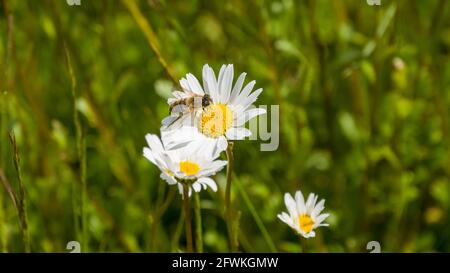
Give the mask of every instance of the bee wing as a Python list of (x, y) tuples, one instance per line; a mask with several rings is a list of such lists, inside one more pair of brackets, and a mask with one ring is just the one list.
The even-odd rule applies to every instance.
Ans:
[(168, 104), (170, 105), (176, 102), (178, 99), (174, 98), (168, 98), (167, 101)]
[(177, 129), (182, 126), (184, 122), (189, 116), (188, 114), (184, 114), (183, 112), (179, 112), (178, 114), (173, 114), (167, 117), (162, 120), (163, 129)]
[(180, 105), (175, 105), (172, 109), (171, 114), (174, 115), (182, 114), (187, 112), (188, 110), (189, 112), (189, 107), (183, 104), (178, 104)]
[(162, 120), (162, 123), (163, 129), (167, 129), (173, 125), (176, 121), (180, 119), (182, 115), (174, 116), (171, 115), (167, 117)]
[(198, 113), (196, 111), (192, 112), (181, 112), (176, 115), (171, 115), (163, 119), (163, 128), (166, 129), (177, 129), (185, 125), (190, 126), (194, 126), (195, 121), (198, 117)]

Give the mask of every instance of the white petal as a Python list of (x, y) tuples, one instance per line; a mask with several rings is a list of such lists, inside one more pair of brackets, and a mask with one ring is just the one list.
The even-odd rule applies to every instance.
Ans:
[(315, 220), (315, 225), (319, 226), (327, 217), (329, 217), (330, 214), (326, 213), (324, 214), (322, 214), (318, 216)]
[(149, 146), (150, 147), (144, 147), (143, 151), (143, 155), (154, 164), (161, 168), (163, 168), (167, 166), (166, 162), (166, 158), (164, 157), (165, 151), (163, 146), (159, 138), (155, 135), (151, 134), (147, 134), (146, 137), (147, 142)]
[(256, 83), (256, 81), (252, 80), (254, 81), (249, 82), (244, 88), (240, 94), (230, 103), (232, 104), (242, 104), (243, 101), (246, 100), (253, 88)]
[(189, 91), (190, 89), (188, 81), (183, 77), (184, 78), (179, 79), (181, 80), (179, 81), (180, 85), (184, 91)]
[(183, 196), (184, 199), (183, 189), (183, 185), (180, 183), (177, 184), (179, 193), (180, 194)]
[(172, 164), (172, 160), (170, 156), (169, 156), (167, 152), (163, 152), (165, 153), (155, 154), (154, 155), (155, 159), (158, 165), (164, 169), (170, 169), (170, 167)]
[(186, 76), (190, 87), (190, 90), (200, 95), (204, 95), (204, 93), (203, 89), (195, 76), (190, 73), (189, 72)]
[(226, 137), (231, 140), (241, 140), (251, 135), (251, 131), (246, 128), (242, 127), (233, 127), (229, 129), (228, 129), (226, 133)]
[(304, 198), (302, 192), (299, 190), (298, 190), (295, 195), (297, 210), (298, 212), (302, 214), (306, 213), (306, 210)]
[[(186, 97), (188, 95), (184, 92), (178, 91), (173, 91), (172, 94), (176, 99), (181, 99)], [(180, 80), (180, 86), (182, 81), (183, 80)]]
[(186, 147), (182, 150), (186, 153), (184, 154), (189, 157), (194, 156), (200, 155), (206, 152), (203, 143), (194, 139), (190, 141), (192, 142), (187, 143)]
[(242, 73), (238, 78), (234, 86), (229, 99), (229, 103), (232, 104), (234, 104), (233, 103), (239, 94), (242, 88), (246, 75), (246, 73)]
[(223, 79), (225, 72), (225, 70), (227, 66), (224, 64), (223, 64), (220, 69), (219, 71), (218, 78), (218, 84), (220, 85)]
[(152, 134), (147, 134), (145, 137), (150, 148), (152, 152), (163, 152), (164, 150), (164, 148), (160, 139), (156, 135)]
[(166, 181), (169, 185), (173, 185), (177, 183), (176, 179), (172, 176), (167, 175), (165, 172), (163, 172), (160, 174), (160, 178)]
[(219, 75), (217, 80), (218, 92), (219, 97), (218, 98), (218, 102), (220, 103), (224, 102), (222, 100), (223, 86), (225, 74), (226, 69), (226, 65), (222, 65), (220, 71), (219, 70)]
[(305, 206), (306, 206), (306, 210), (308, 214), (310, 214), (312, 209), (312, 205), (314, 201), (315, 198), (315, 194), (314, 193), (310, 193), (308, 196)]
[(204, 141), (206, 138), (199, 132), (197, 128), (190, 126), (184, 126), (178, 129), (170, 130), (161, 130), (161, 138), (164, 145), (168, 150), (171, 150), (183, 147), (192, 142), (200, 141)]
[(264, 90), (261, 88), (255, 91), (249, 96), (241, 102), (236, 102), (240, 104), (241, 104), (244, 109), (248, 108), (251, 105), (256, 101), (258, 97), (261, 93)]
[(217, 83), (214, 72), (211, 67), (210, 67), (207, 65), (205, 65), (204, 67), (204, 71), (206, 69), (206, 78), (204, 78), (204, 80), (210, 95), (213, 102), (218, 102), (219, 100), (219, 95), (217, 85)]
[(199, 192), (202, 188), (201, 184), (197, 182), (194, 182), (192, 185), (193, 188), (195, 192)]
[(211, 163), (205, 168), (196, 175), (201, 176), (211, 176), (215, 174), (221, 170), (227, 165), (227, 161), (223, 160), (216, 160)]
[(297, 217), (298, 213), (297, 214), (296, 204), (294, 200), (290, 194), (289, 193), (285, 193), (284, 198), (285, 204), (291, 217)]
[(255, 117), (266, 113), (266, 109), (260, 108), (254, 108), (244, 112), (243, 114), (238, 116), (234, 125), (235, 126), (241, 126), (245, 124), (248, 121), (254, 118)]
[[(202, 155), (206, 158), (212, 159), (213, 160), (219, 157), (221, 152), (225, 150), (227, 146), (226, 138), (224, 143), (222, 143), (221, 138), (217, 139), (211, 138), (204, 136), (205, 137), (197, 141), (201, 143), (202, 151)], [(223, 144), (225, 144), (225, 148), (224, 149)]]
[(145, 157), (154, 164), (156, 165), (156, 162), (154, 157), (151, 151), (148, 147), (144, 147), (143, 149), (143, 153), (144, 157)]
[(325, 199), (322, 199), (313, 209), (312, 213), (312, 217), (313, 215), (314, 217), (320, 214), (320, 213), (324, 208)]
[(231, 64), (229, 64), (226, 69), (225, 72), (224, 79), (223, 77), (221, 88), (221, 102), (223, 103), (227, 103), (229, 99), (231, 93), (233, 77), (233, 65)]
[(209, 89), (209, 87), (207, 83), (208, 73), (208, 67), (209, 67), (206, 63), (203, 67), (202, 72), (202, 78), (203, 86), (205, 93), (210, 94)]
[(282, 213), (277, 215), (278, 218), (282, 221), (290, 226), (292, 226), (293, 225), (291, 217), (287, 214), (287, 213), (283, 212)]
[(215, 192), (217, 191), (217, 186), (214, 180), (208, 177), (202, 177), (197, 180), (197, 182), (208, 186), (209, 187)]
[(318, 195), (315, 195), (312, 203), (308, 209), (308, 213), (311, 214), (312, 214), (312, 212), (314, 208), (316, 203), (317, 203)]
[(228, 146), (228, 142), (226, 138), (224, 136), (220, 136), (216, 141), (215, 149), (213, 155), (214, 159), (215, 158), (219, 156), (221, 152), (226, 150)]

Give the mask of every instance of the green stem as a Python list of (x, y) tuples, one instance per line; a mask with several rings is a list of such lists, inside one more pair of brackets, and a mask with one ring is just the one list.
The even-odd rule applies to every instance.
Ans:
[(237, 188), (241, 195), (256, 223), (263, 236), (263, 237), (267, 244), (271, 252), (273, 253), (277, 252), (275, 245), (267, 230), (257, 212), (257, 211), (251, 201), (251, 200), (245, 190), (244, 187), (242, 187), (240, 183), (237, 183)]
[(183, 202), (184, 206), (185, 222), (185, 226), (187, 245), (187, 252), (193, 252), (193, 248), (192, 229), (191, 223), (190, 206), (189, 189), (189, 185), (185, 183), (183, 183)]
[(194, 203), (195, 221), (195, 225), (196, 229), (195, 232), (196, 251), (199, 253), (203, 253), (202, 226), (201, 210), (200, 201), (200, 193), (195, 193), (194, 196)]
[(234, 227), (234, 223), (233, 214), (231, 206), (231, 188), (232, 178), (233, 160), (234, 162), (233, 153), (233, 142), (228, 142), (228, 144), (226, 152), (228, 164), (227, 165), (226, 191), (225, 192), (225, 216), (227, 224), (227, 228), (229, 237), (230, 251), (233, 252), (237, 251), (238, 247), (238, 243), (237, 238)]
[(300, 238), (300, 242), (302, 250), (301, 249), (302, 253), (308, 253), (307, 239), (306, 238), (300, 237), (299, 240)]

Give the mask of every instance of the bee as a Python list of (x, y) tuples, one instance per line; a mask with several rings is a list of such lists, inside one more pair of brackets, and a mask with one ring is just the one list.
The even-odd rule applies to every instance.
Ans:
[(195, 94), (193, 94), (185, 98), (177, 99), (173, 101), (169, 104), (169, 113), (172, 114), (181, 112), (183, 113), (192, 112), (194, 111), (196, 106), (198, 106), (194, 104), (201, 98), (201, 102), (202, 108), (206, 108), (208, 106), (212, 103), (212, 100), (209, 94), (201, 95)]
[(200, 94), (191, 93), (187, 97), (175, 99), (171, 99), (169, 102), (169, 112), (170, 116), (164, 119), (162, 124), (169, 128), (172, 125), (177, 121), (184, 116), (189, 116), (185, 114), (193, 113), (200, 108), (198, 104), (201, 100), (201, 108), (202, 110), (212, 104), (213, 102), (209, 94), (199, 95)]

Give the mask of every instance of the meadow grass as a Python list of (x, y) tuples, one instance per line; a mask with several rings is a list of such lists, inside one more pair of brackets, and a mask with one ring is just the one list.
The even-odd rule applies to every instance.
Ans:
[[(230, 249), (247, 252), (302, 252), (365, 252), (368, 241), (380, 241), (382, 251), (396, 252), (427, 251), (450, 252), (450, 120), (450, 6), (446, 0), (382, 1), (381, 6), (370, 6), (359, 0), (201, 1), (81, 1), (81, 6), (69, 6), (63, 1), (2, 1), (0, 5), (0, 247), (2, 252), (65, 252), (68, 241), (80, 240), (82, 251), (140, 252), (186, 251), (185, 220), (182, 201), (177, 191), (159, 178), (159, 170), (142, 156), (146, 133), (159, 133), (161, 119), (168, 114), (167, 98), (172, 90), (179, 88), (178, 79), (190, 72), (200, 77), (202, 66), (207, 62), (217, 71), (223, 63), (233, 63), (236, 73), (247, 72), (247, 78), (256, 80), (256, 88), (265, 88), (257, 104), (280, 105), (280, 145), (276, 151), (262, 153), (259, 141), (241, 141), (234, 144), (233, 176), (224, 172), (217, 174), (218, 192), (203, 191), (192, 199), (194, 232), (192, 251), (222, 252)], [(275, 216), (285, 209), (282, 194), (300, 189), (305, 192), (314, 192), (325, 198), (330, 227), (318, 230), (317, 237), (302, 246), (297, 235)]]

